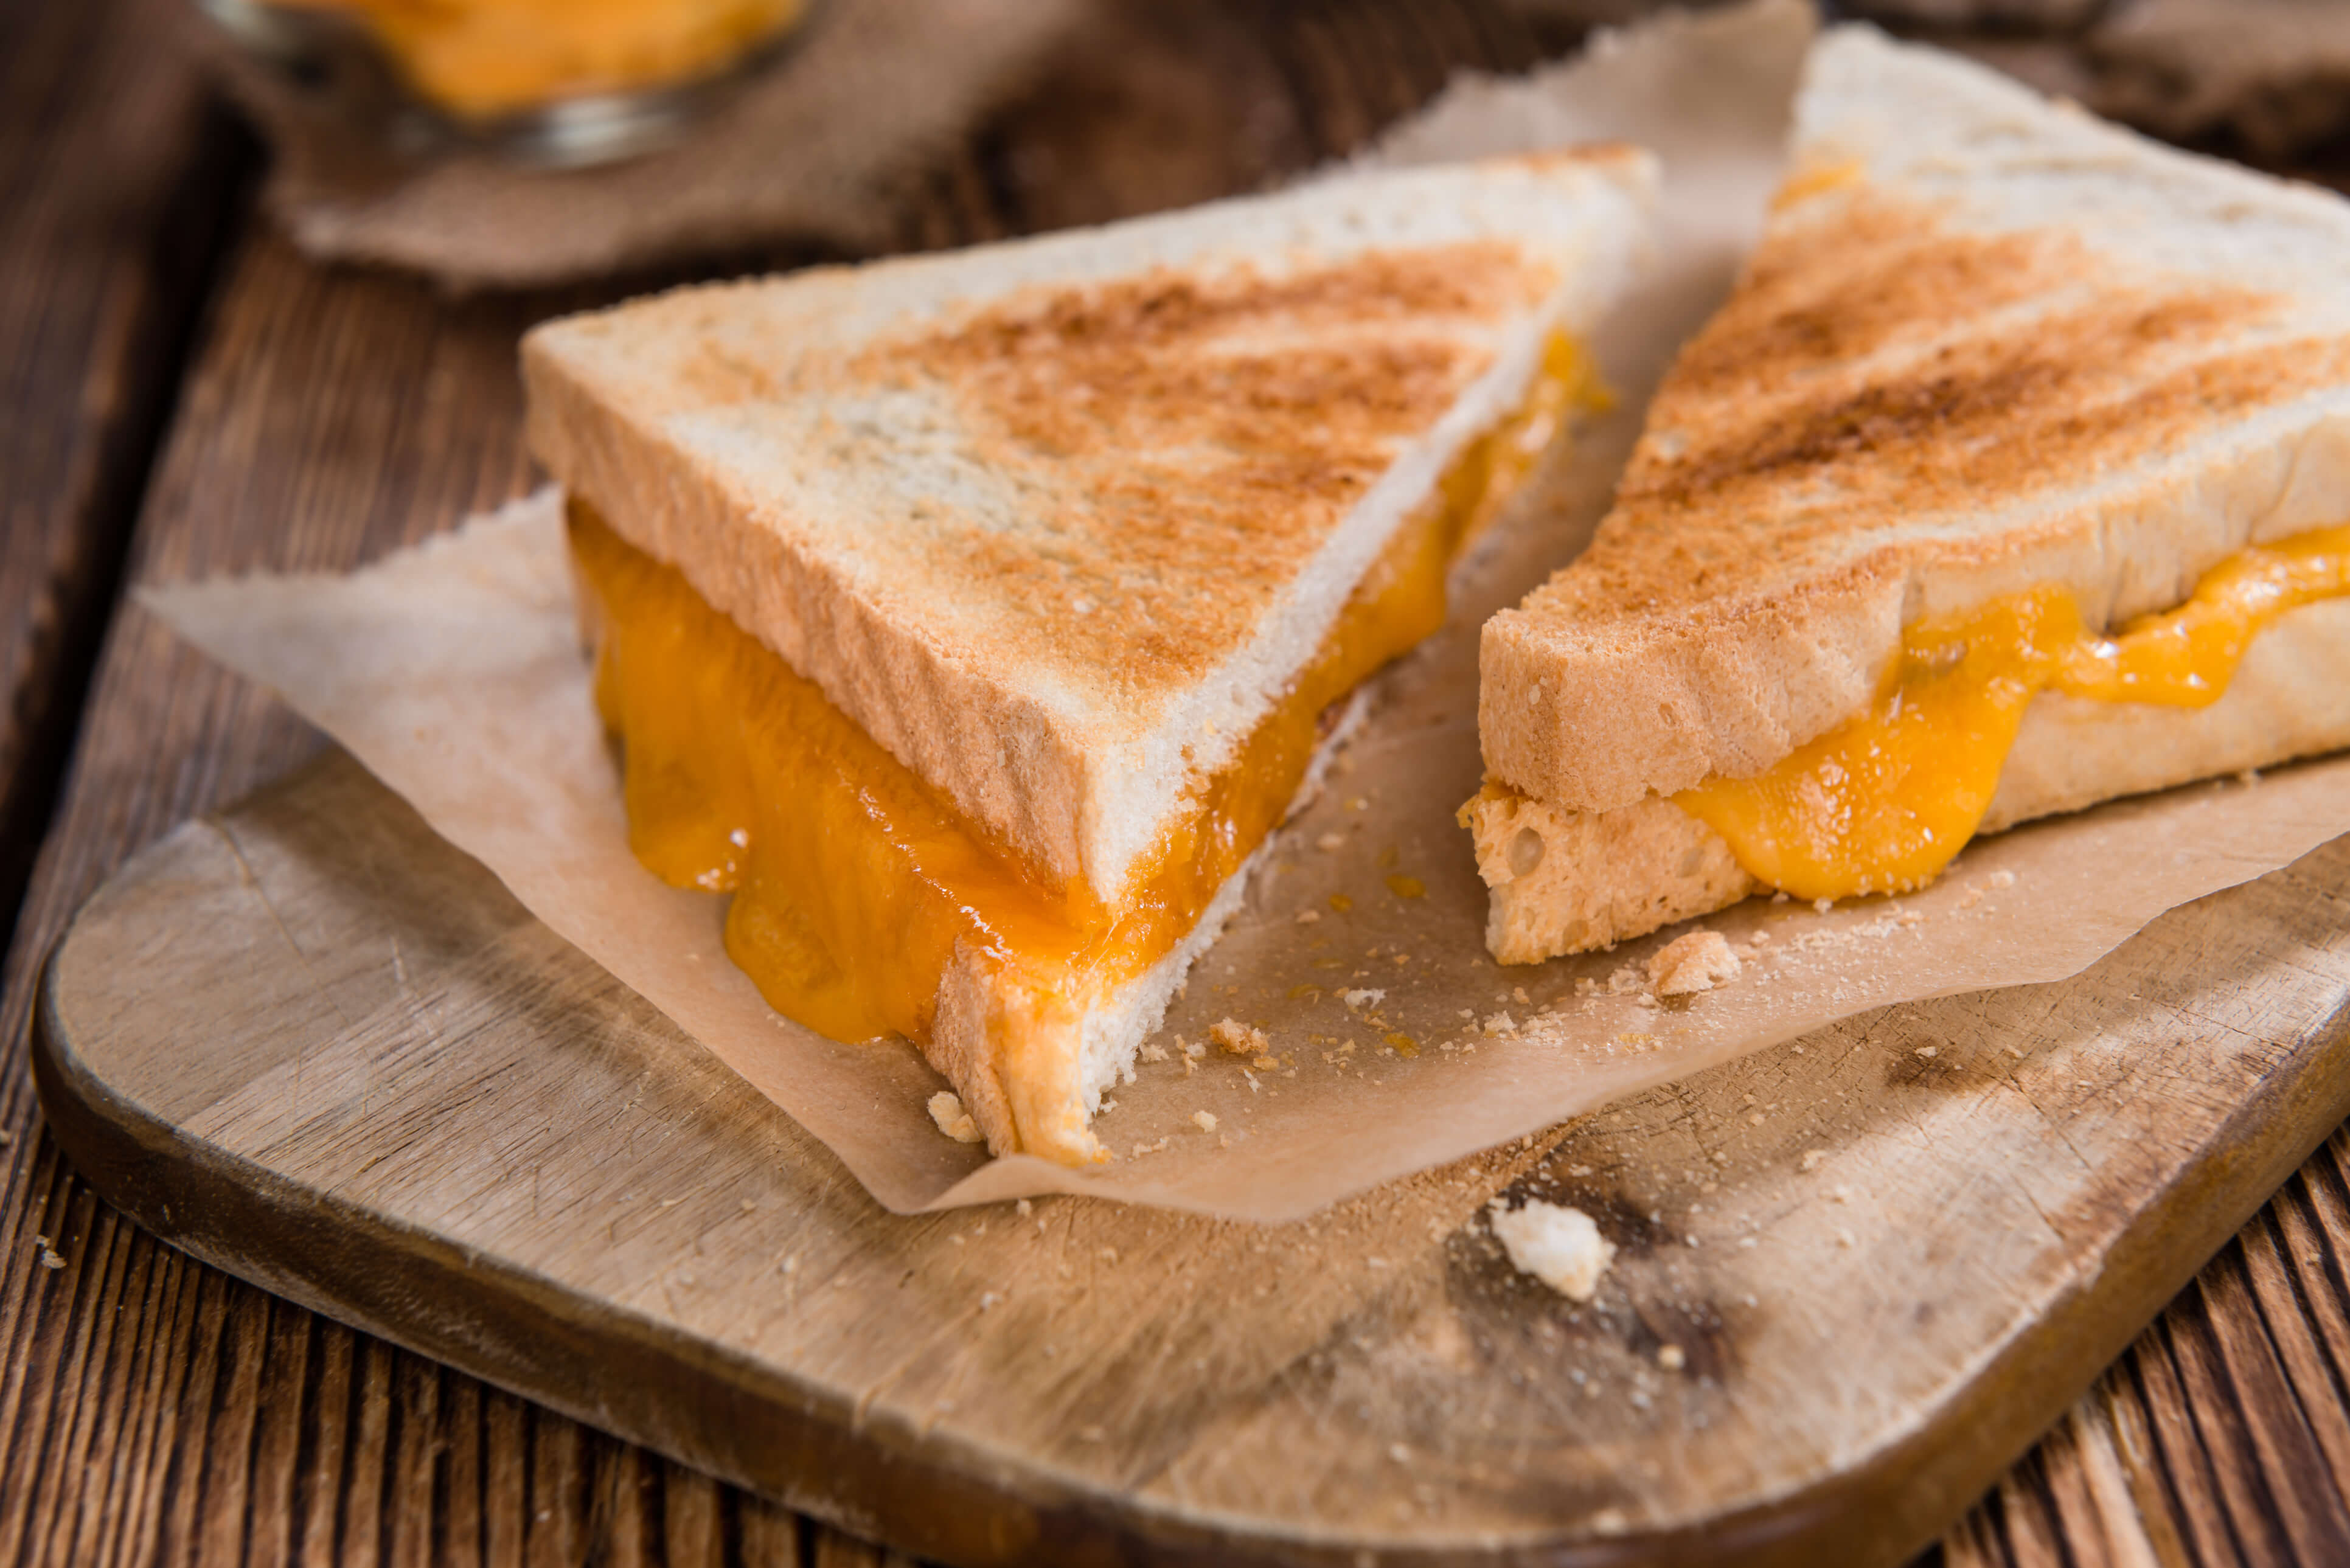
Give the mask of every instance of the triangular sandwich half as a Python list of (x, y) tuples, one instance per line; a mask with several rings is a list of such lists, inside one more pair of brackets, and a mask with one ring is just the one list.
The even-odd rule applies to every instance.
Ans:
[(1654, 168), (1633, 150), (1599, 151), (1360, 176), (1115, 226), (953, 254), (681, 291), (539, 327), (524, 345), (532, 448), (567, 488), (604, 716), (621, 747), (633, 844), (670, 881), (730, 893), (728, 950), (780, 1011), (835, 1038), (909, 1037), (954, 1085), (932, 1112), (958, 1135), (1072, 1163), (1102, 1158), (1088, 1119), (1240, 898), (1251, 858), (1306, 784), (1334, 709), (1363, 678), (1441, 623), (1447, 566), (1576, 407), (1587, 372), (1574, 345), (1626, 284), (1643, 244)]
[(1951, 57), (1845, 26), (1816, 44), (1798, 108), (1794, 168), (1732, 299), (1678, 358), (1590, 550), (1482, 634), (1480, 724), (1489, 784), (1463, 810), (1492, 897), (1488, 942), (1509, 962), (1600, 947), (1773, 888), (1809, 899), (1911, 888), (1935, 877), (1975, 832), (2350, 744), (2350, 202), (2155, 145)]

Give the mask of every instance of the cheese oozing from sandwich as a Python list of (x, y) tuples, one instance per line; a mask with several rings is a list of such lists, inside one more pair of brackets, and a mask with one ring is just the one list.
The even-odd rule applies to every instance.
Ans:
[(836, 1040), (929, 1036), (950, 966), (975, 951), (1004, 984), (1076, 1004), (1126, 982), (1173, 950), (1290, 807), (1307, 774), (1327, 711), (1367, 676), (1441, 626), (1450, 565), (1524, 479), (1573, 411), (1604, 400), (1579, 348), (1555, 336), (1522, 405), (1466, 447), (1374, 562), (1311, 659), (1224, 767), (1196, 783), (1188, 804), (1125, 889), (1107, 897), (1078, 877), (1056, 884), (956, 809), (770, 649), (702, 599), (678, 571), (629, 545), (576, 497), (569, 505), (570, 538), (596, 658), (596, 697), (605, 725), (619, 744), (631, 847), (646, 867), (671, 885), (733, 895), (724, 925), (727, 951), (777, 1011)]
[(1724, 838), (1741, 866), (1756, 880), (1808, 900), (1908, 890), (1932, 881), (1973, 835), (1991, 803), (2027, 705), (2044, 691), (2095, 701), (2202, 708), (2219, 701), (2254, 638), (2290, 609), (2350, 593), (2350, 526), (2319, 529), (2237, 553), (2205, 573), (2189, 598), (2174, 609), (2137, 618), (2107, 637), (2088, 633), (2071, 593), (2053, 585), (1998, 598), (1970, 611), (1913, 622), (1870, 710), (1801, 747), (1759, 776), (1710, 779), (1670, 798)]

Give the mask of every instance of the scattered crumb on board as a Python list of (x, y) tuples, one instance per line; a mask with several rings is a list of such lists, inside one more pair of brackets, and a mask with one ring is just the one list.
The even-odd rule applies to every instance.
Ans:
[(1228, 1017), (1213, 1024), (1209, 1031), (1211, 1040), (1229, 1054), (1253, 1058), (1264, 1055), (1268, 1049), (1268, 1041), (1264, 1032)]
[(1489, 1211), (1489, 1225), (1518, 1271), (1534, 1277), (1574, 1302), (1590, 1302), (1596, 1294), (1599, 1280), (1614, 1259), (1616, 1248), (1598, 1232), (1596, 1222), (1582, 1210), (1536, 1199), (1513, 1211), (1495, 1199)]
[(927, 1103), (927, 1107), (933, 1121), (943, 1134), (960, 1143), (973, 1144), (981, 1142), (983, 1136), (971, 1115), (954, 1092), (942, 1090), (933, 1095)]
[(1656, 994), (1661, 997), (1693, 994), (1735, 980), (1741, 971), (1742, 962), (1724, 937), (1712, 930), (1693, 930), (1675, 940), (1653, 955), (1648, 962), (1648, 977)]

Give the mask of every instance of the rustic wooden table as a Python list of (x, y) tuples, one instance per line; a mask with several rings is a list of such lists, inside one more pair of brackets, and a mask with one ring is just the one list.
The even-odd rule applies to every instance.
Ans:
[[(244, 568), (344, 567), (522, 492), (534, 479), (519, 442), (514, 340), (530, 321), (592, 296), (451, 301), (406, 280), (305, 265), (255, 211), (258, 147), (209, 97), (175, 40), (186, 0), (0, 0), (0, 883), (9, 933), (0, 1025), (8, 1050), (0, 1099), (0, 1559), (27, 1562), (869, 1563), (889, 1554), (247, 1287), (161, 1246), (97, 1201), (43, 1135), (22, 1053), (36, 966), (75, 908), (127, 854), (188, 815), (230, 800), (319, 749), (315, 733), (179, 646), (124, 597), (130, 584)], [(2350, 1563), (2350, 1143), (2339, 1133), (1937, 1551), (1948, 1563)], [(1002, 113), (908, 203), (903, 244), (931, 247), (1183, 202), (1248, 186), (1345, 149), (1433, 93), (1455, 67), (1518, 69), (1570, 44), (1493, 0), (1208, 0), (1179, 8), (1138, 1), (1108, 15), (1050, 88)]]

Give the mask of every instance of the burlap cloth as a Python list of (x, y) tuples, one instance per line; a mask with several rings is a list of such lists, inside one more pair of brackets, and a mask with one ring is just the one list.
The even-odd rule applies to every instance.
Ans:
[(713, 110), (681, 144), (624, 162), (581, 170), (522, 169), (479, 152), (404, 161), (366, 142), (285, 83), (214, 40), (211, 46), (233, 96), (252, 113), (275, 151), (264, 202), (301, 250), (318, 259), (384, 264), (425, 274), (455, 290), (532, 286), (645, 270), (680, 260), (804, 241), (861, 253), (891, 245), (908, 183), (964, 138), (976, 119), (1023, 85), (1083, 13), (1086, 0), (832, 0), (785, 57)]

